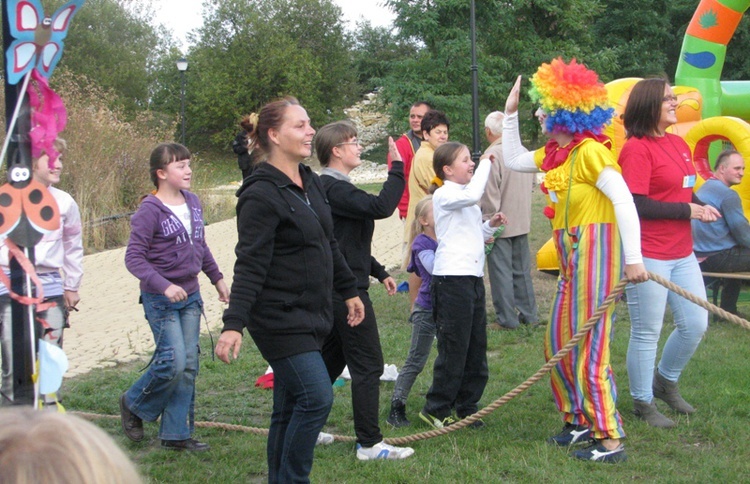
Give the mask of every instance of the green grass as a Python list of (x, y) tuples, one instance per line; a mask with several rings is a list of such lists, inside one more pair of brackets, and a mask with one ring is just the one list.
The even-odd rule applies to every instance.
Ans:
[[(624, 419), (629, 459), (625, 464), (611, 465), (577, 462), (568, 457), (566, 450), (547, 446), (545, 439), (560, 429), (561, 421), (553, 402), (547, 377), (485, 419), (488, 427), (481, 431), (464, 430), (413, 444), (417, 455), (401, 462), (358, 462), (352, 444), (337, 443), (316, 449), (312, 482), (517, 482), (621, 482), (639, 480), (666, 482), (741, 482), (750, 479), (744, 448), (750, 437), (750, 387), (747, 376), (747, 363), (750, 359), (747, 330), (726, 322), (713, 323), (681, 380), (681, 393), (699, 410), (690, 417), (672, 414), (660, 403), (660, 408), (679, 423), (675, 429), (655, 430), (633, 417), (625, 364), (629, 325), (626, 306), (618, 303), (612, 356), (620, 397), (618, 407)], [(122, 435), (118, 418), (96, 420), (130, 455), (150, 482), (265, 482), (266, 473), (264, 436), (216, 429), (197, 429), (196, 436), (212, 445), (209, 453), (193, 455), (161, 451), (158, 447), (156, 424), (146, 424), (146, 442), (133, 444)], [(197, 382), (196, 420), (262, 427), (269, 425), (272, 392), (255, 388), (254, 381), (267, 367), (247, 335), (240, 359), (230, 366), (211, 360), (209, 340), (203, 340), (201, 373)], [(488, 332), (489, 382), (482, 402), (487, 405), (529, 377), (543, 364), (543, 330), (522, 329), (512, 332)], [(96, 371), (65, 381), (66, 408), (118, 416), (118, 397), (138, 376), (143, 363)], [(389, 298), (378, 284), (370, 290), (378, 319), (385, 361), (402, 367), (409, 347), (408, 300), (404, 293)], [(417, 416), (431, 381), (431, 361), (414, 386), (406, 409), (413, 427), (395, 430), (385, 424), (393, 383), (381, 383), (381, 422), (385, 437), (403, 436), (427, 430)], [(334, 389), (336, 397), (326, 431), (353, 436), (350, 385)], [(541, 317), (547, 316), (555, 278), (542, 274), (534, 275)], [(539, 247), (549, 236), (548, 222), (534, 218), (533, 247)], [(662, 343), (673, 325), (668, 315)], [(740, 311), (749, 311), (741, 302)], [(402, 281), (406, 275), (394, 273)]]

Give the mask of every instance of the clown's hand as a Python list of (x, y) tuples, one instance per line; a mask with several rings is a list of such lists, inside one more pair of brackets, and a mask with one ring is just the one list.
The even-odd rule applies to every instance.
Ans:
[(510, 115), (516, 113), (518, 109), (520, 97), (520, 88), (522, 79), (522, 75), (519, 75), (508, 96), (505, 107), (505, 114)]

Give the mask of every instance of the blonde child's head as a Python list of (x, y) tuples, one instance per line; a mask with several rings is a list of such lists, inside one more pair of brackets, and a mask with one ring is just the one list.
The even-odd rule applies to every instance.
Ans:
[(409, 229), (409, 237), (408, 244), (409, 250), (403, 263), (404, 268), (408, 265), (411, 254), (411, 247), (416, 237), (420, 234), (425, 233), (425, 229), (432, 224), (434, 227), (434, 221), (431, 216), (433, 208), (432, 203), (432, 195), (427, 195), (416, 204), (414, 218)]
[(416, 236), (425, 232), (425, 228), (430, 225), (431, 218), (428, 215), (433, 211), (432, 202), (432, 195), (427, 195), (416, 205), (414, 219), (410, 228), (410, 237), (409, 244), (411, 244)]
[(141, 483), (141, 479), (135, 467), (125, 454), (105, 432), (93, 424), (73, 415), (18, 407), (0, 409), (0, 482), (25, 484), (42, 483), (122, 484)]
[(44, 150), (39, 158), (32, 159), (32, 168), (33, 178), (37, 181), (47, 186), (59, 183), (62, 170), (62, 163), (63, 157), (67, 149), (67, 144), (65, 140), (61, 138), (57, 138), (53, 143), (54, 148), (59, 154), (56, 159), (51, 160), (49, 155)]
[(191, 158), (191, 153), (186, 147), (178, 143), (160, 143), (152, 152), (150, 158), (150, 177), (152, 182), (157, 189), (159, 188), (159, 179), (158, 172), (166, 169), (169, 164), (177, 161), (188, 160)]

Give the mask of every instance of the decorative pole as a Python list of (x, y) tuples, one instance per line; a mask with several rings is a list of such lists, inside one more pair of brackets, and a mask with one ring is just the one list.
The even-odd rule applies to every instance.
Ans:
[[(32, 375), (34, 371), (34, 357), (28, 349), (33, 348), (35, 341), (33, 330), (33, 313), (24, 305), (11, 298), (11, 321), (4, 324), (11, 324), (12, 352), (12, 383), (10, 388), (2, 387), (0, 404), (29, 405), (34, 403), (34, 386), (32, 382)], [(22, 178), (24, 173), (31, 174), (31, 152), (28, 134), (30, 130), (30, 115), (28, 99), (24, 96), (16, 123), (12, 123), (20, 93), (23, 89), (20, 84), (13, 85), (9, 84), (9, 76), (6, 68), (4, 79), (6, 132), (8, 182), (12, 187), (20, 189), (27, 183)], [(17, 294), (30, 294), (29, 281), (16, 258), (10, 258), (10, 268), (11, 290)], [(13, 40), (10, 31), (7, 0), (2, 0), (2, 16), (3, 52), (7, 52)], [(34, 243), (21, 245), (28, 258), (34, 264)], [(6, 223), (3, 216), (2, 225)], [(13, 172), (20, 175), (12, 176)]]
[(4, 86), (6, 97), (6, 137), (0, 156), (0, 164), (6, 155), (8, 183), (0, 185), (0, 235), (8, 252), (10, 279), (0, 270), (0, 281), (7, 288), (11, 309), (12, 382), (3, 382), (1, 403), (36, 405), (39, 391), (36, 381), (36, 334), (42, 331), (37, 328), (35, 312), (44, 310), (49, 304), (44, 301), (43, 286), (36, 274), (34, 264), (34, 248), (44, 235), (60, 228), (60, 216), (56, 201), (50, 192), (32, 176), (32, 161), (46, 153), (52, 160), (58, 155), (54, 147), (54, 141), (66, 125), (67, 116), (63, 102), (47, 83), (61, 57), (70, 21), (86, 0), (71, 0), (61, 7), (51, 16), (47, 16), (39, 0), (1, 0), (3, 41), (5, 64)]
[(476, 31), (475, 0), (471, 0), (470, 9), (471, 52), (472, 99), (473, 142), (472, 160), (476, 163), (478, 162), (482, 153), (481, 148), (479, 111), (479, 105), (478, 68), (476, 54)]

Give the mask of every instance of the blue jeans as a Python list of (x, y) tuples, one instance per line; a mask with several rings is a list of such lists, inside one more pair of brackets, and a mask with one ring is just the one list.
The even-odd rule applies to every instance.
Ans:
[(422, 372), (430, 354), (437, 330), (431, 309), (427, 310), (415, 304), (410, 320), (412, 324), (411, 346), (405, 363), (396, 381), (391, 401), (405, 404), (412, 387), (418, 375)]
[[(631, 394), (634, 400), (650, 403), (654, 397), (652, 387), (658, 340), (661, 332), (667, 302), (672, 312), (675, 326), (664, 347), (658, 367), (659, 373), (668, 381), (676, 382), (695, 351), (707, 328), (708, 314), (706, 310), (672, 292), (652, 280), (636, 285), (629, 284), (626, 288), (628, 308), (631, 321), (631, 334), (627, 354), (627, 365)], [(647, 270), (659, 275), (702, 299), (706, 298), (705, 288), (698, 263), (693, 253), (688, 257), (672, 260), (659, 260), (644, 257), (644, 263)]]
[(299, 354), (269, 362), (274, 372), (273, 409), (267, 444), (268, 480), (270, 484), (309, 482), (309, 475), (312, 468), (314, 449), (317, 438), (327, 419), (333, 402), (333, 391), (327, 370), (320, 352), (314, 351)]
[(144, 311), (155, 339), (155, 352), (151, 363), (147, 370), (126, 392), (125, 402), (130, 411), (142, 419), (148, 421), (154, 421), (161, 415), (159, 438), (163, 440), (184, 440), (190, 438), (193, 432), (193, 413), (195, 390), (195, 382), (199, 368), (199, 342), (200, 318), (203, 304), (199, 290), (188, 296), (186, 301), (171, 303), (165, 295), (141, 292)]

